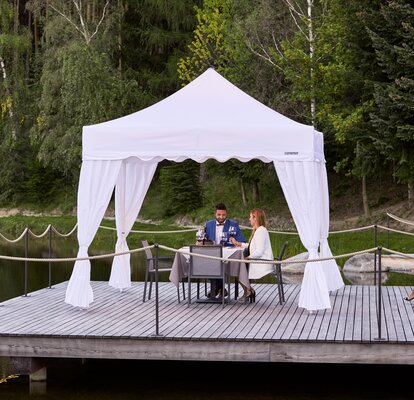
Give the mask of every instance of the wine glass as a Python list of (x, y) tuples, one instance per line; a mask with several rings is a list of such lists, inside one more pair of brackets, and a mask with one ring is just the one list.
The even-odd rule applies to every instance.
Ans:
[(221, 241), (220, 241), (223, 246), (227, 244), (228, 240), (228, 232), (222, 232), (221, 237)]
[(236, 235), (236, 228), (234, 226), (230, 226), (228, 231), (229, 237), (229, 241), (232, 245), (231, 239), (233, 236), (233, 239)]
[(203, 241), (205, 238), (205, 233), (204, 229), (200, 227), (197, 231), (196, 234), (196, 240), (199, 241)]

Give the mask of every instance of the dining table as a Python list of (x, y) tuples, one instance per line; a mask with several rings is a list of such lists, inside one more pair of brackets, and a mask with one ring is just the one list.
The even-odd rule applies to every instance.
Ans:
[[(238, 294), (237, 285), (237, 281), (248, 287), (250, 285), (248, 275), (247, 269), (244, 262), (240, 262), (243, 258), (243, 249), (239, 247), (229, 247), (223, 246), (223, 258), (229, 259), (228, 272), (231, 277), (235, 277), (236, 287), (235, 293)], [(174, 285), (178, 287), (180, 282), (185, 278), (187, 278), (190, 264), (190, 246), (184, 246), (179, 249), (175, 255), (170, 274), (169, 279)], [(239, 263), (235, 261), (239, 260)]]

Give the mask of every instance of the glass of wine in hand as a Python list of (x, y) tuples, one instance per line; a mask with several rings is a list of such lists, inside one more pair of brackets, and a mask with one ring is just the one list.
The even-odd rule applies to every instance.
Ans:
[(222, 232), (221, 237), (221, 242), (220, 240), (221, 245), (225, 246), (228, 242), (229, 239), (228, 232)]
[(236, 235), (236, 228), (234, 226), (230, 226), (228, 232), (230, 244), (231, 242), (231, 238), (234, 238)]

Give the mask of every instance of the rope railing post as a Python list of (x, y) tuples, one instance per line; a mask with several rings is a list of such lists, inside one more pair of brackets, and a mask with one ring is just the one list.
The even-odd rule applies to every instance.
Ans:
[(389, 239), (390, 229), (389, 231), (390, 223), (390, 218), (388, 214), (387, 215), (387, 245), (388, 249), (390, 247), (389, 244)]
[(382, 332), (381, 330), (382, 326), (381, 322), (382, 316), (382, 281), (381, 276), (382, 272), (381, 269), (382, 247), (378, 247), (378, 282), (377, 289), (378, 287), (377, 294), (377, 309), (378, 331), (378, 338), (375, 339), (378, 340), (386, 340), (382, 338)]
[(158, 243), (154, 243), (154, 253), (155, 257), (154, 261), (155, 273), (155, 306), (156, 310), (155, 311), (156, 321), (155, 323), (156, 327), (156, 331), (155, 335), (159, 337), (159, 301), (158, 280), (159, 276), (158, 275), (159, 263), (158, 252), (159, 248)]
[[(52, 249), (52, 228), (50, 224), (49, 228), (48, 237), (48, 253), (49, 259), (51, 259)], [(51, 283), (52, 275), (51, 277), (52, 272), (51, 263), (49, 260), (48, 272), (49, 278), (49, 289), (51, 289), (52, 288)]]
[(25, 238), (25, 258), (26, 258), (25, 262), (24, 275), (24, 297), (27, 297), (28, 287), (28, 259), (27, 261), (28, 256), (29, 236), (29, 231), (26, 227)]
[[(377, 263), (377, 252), (375, 249), (374, 256), (374, 285), (376, 285), (376, 281)], [(374, 246), (372, 247), (376, 248), (377, 246), (377, 242), (378, 228), (376, 224), (374, 226)]]

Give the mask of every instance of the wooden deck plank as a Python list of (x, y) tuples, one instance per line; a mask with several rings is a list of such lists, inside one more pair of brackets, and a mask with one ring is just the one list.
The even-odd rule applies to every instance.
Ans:
[(270, 306), (275, 305), (277, 296), (275, 289), (278, 286), (274, 284), (261, 284), (259, 290), (255, 289), (257, 293), (256, 303), (240, 303), (244, 308), (248, 307), (247, 314), (243, 311), (243, 321), (239, 318), (234, 319), (232, 323), (228, 325), (226, 329), (222, 332), (221, 337), (232, 338), (237, 338), (235, 337), (243, 338), (247, 336), (256, 324), (260, 324), (263, 317)]
[(414, 315), (413, 308), (413, 304), (408, 302), (402, 299), (412, 292), (410, 288), (407, 292), (407, 287), (404, 286), (400, 287), (393, 287), (395, 301), (401, 320), (401, 324), (407, 341), (414, 341), (414, 334), (413, 313)]
[(344, 340), (346, 325), (347, 327), (347, 319), (350, 302), (350, 298), (351, 296), (350, 292), (351, 286), (347, 285), (342, 289), (342, 301), (340, 314), (336, 328), (336, 331), (334, 336), (335, 340), (340, 341)]
[(345, 288), (343, 288), (337, 291), (335, 301), (332, 307), (332, 314), (326, 334), (326, 340), (331, 341), (335, 340), (337, 329), (337, 328), (341, 314), (342, 307), (344, 296), (344, 292)]
[(389, 287), (385, 286), (382, 289), (383, 314), (381, 317), (384, 321), (388, 337), (390, 341), (396, 341), (399, 336), (399, 340), (405, 341), (405, 335), (402, 329), (399, 329), (401, 326), (398, 313), (393, 307), (390, 296), (394, 296), (394, 292), (389, 290)]
[(354, 323), (352, 335), (349, 338), (349, 340), (355, 341), (360, 341), (362, 340), (363, 306), (362, 308), (363, 302), (363, 291), (362, 286), (358, 285), (359, 286), (355, 286), (355, 296), (354, 319)]
[(299, 296), (299, 290), (296, 290), (292, 295), (287, 298), (282, 311), (269, 327), (265, 333), (262, 338), (265, 339), (281, 340), (281, 338), (287, 326), (298, 308), (298, 303), (297, 303)]
[(292, 339), (298, 339), (302, 331), (304, 325), (309, 315), (309, 312), (302, 308), (297, 307), (290, 319), (284, 330), (281, 334), (280, 338), (283, 340), (291, 338)]
[(285, 285), (285, 303), (281, 305), (279, 303), (275, 304), (271, 304), (263, 315), (261, 321), (253, 326), (248, 334), (244, 336), (245, 339), (262, 338), (268, 330), (269, 328), (276, 320), (281, 319), (281, 316), (291, 295), (294, 291), (295, 285)]
[(349, 301), (344, 330), (344, 334), (342, 340), (345, 341), (352, 341), (353, 336), (355, 328), (356, 318), (356, 313), (357, 291), (357, 286), (350, 286), (349, 291)]
[(272, 326), (283, 319), (283, 315), (285, 314), (287, 309), (290, 307), (291, 297), (295, 290), (295, 285), (285, 285), (285, 302), (281, 305), (278, 303), (272, 303), (263, 315), (261, 321), (251, 328), (249, 333), (243, 337), (248, 340), (256, 338), (260, 340), (263, 339), (266, 334), (269, 330), (269, 327)]
[(362, 319), (362, 340), (365, 341), (369, 342), (371, 339), (371, 326), (370, 293), (370, 286), (363, 286), (362, 289), (363, 289), (362, 298), (362, 308), (363, 312)]

